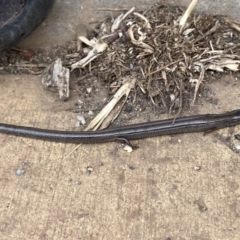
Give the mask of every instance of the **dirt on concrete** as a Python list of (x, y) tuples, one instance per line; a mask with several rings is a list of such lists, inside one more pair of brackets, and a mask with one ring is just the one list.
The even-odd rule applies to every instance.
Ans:
[[(70, 155), (66, 157), (77, 145), (71, 144), (55, 143), (0, 134), (1, 157), (0, 172), (1, 195), (0, 200), (0, 239), (160, 239), (185, 240), (239, 239), (240, 209), (240, 175), (239, 171), (240, 155), (232, 150), (233, 146), (238, 147), (240, 143), (234, 139), (234, 134), (240, 133), (240, 126), (219, 130), (207, 134), (197, 133), (158, 137), (136, 141), (140, 148), (130, 153), (125, 152), (120, 143), (111, 143), (82, 145)], [(86, 108), (97, 112), (107, 99), (107, 89), (101, 88), (101, 82), (93, 82), (83, 81), (83, 87), (80, 92), (72, 91), (68, 102), (60, 102), (58, 95), (43, 88), (40, 77), (31, 75), (12, 75), (6, 74), (0, 76), (0, 122), (50, 129), (67, 130), (79, 130), (75, 127), (78, 113), (72, 108), (77, 106), (80, 96), (89, 104)], [(185, 113), (189, 115), (207, 113), (220, 113), (239, 108), (239, 99), (240, 75), (230, 74), (208, 83), (203, 95), (198, 98), (198, 104)], [(153, 107), (147, 105), (145, 113), (135, 116), (133, 111), (129, 122), (129, 113), (124, 113), (118, 124), (136, 122), (143, 122), (160, 118)], [(86, 95), (86, 89), (94, 84), (98, 90), (91, 96)], [(55, 24), (65, 25), (57, 18), (50, 15), (45, 24), (51, 24), (50, 18), (54, 18)], [(83, 1), (82, 4), (90, 4), (87, 17), (91, 18), (92, 1)], [(87, 99), (93, 99), (100, 104), (95, 109)], [(67, 11), (66, 8), (61, 10), (60, 0), (55, 7), (55, 11)], [(22, 44), (34, 41), (34, 34)], [(86, 120), (90, 121), (91, 117), (86, 110)], [(41, 36), (42, 42), (49, 38)], [(74, 12), (76, 22), (78, 13)]]

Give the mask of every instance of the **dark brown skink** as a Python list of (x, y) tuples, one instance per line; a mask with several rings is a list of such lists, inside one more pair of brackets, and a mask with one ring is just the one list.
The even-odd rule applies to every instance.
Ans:
[(170, 119), (124, 126), (106, 129), (93, 132), (94, 131), (82, 131), (78, 132), (68, 131), (62, 131), (41, 129), (35, 128), (4, 124), (0, 123), (0, 133), (2, 133), (25, 137), (50, 141), (72, 143), (98, 143), (122, 140), (126, 141), (130, 140), (146, 138), (157, 136), (166, 135), (195, 132), (204, 132), (222, 128), (234, 126), (240, 123), (240, 110), (236, 110), (220, 114), (208, 114), (177, 118), (174, 122), (174, 119)]

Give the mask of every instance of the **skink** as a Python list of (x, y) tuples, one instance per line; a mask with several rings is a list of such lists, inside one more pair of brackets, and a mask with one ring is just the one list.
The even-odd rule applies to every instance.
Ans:
[(0, 123), (0, 133), (2, 133), (25, 137), (50, 141), (72, 143), (97, 143), (121, 140), (126, 141), (164, 135), (169, 135), (194, 132), (205, 132), (217, 129), (234, 126), (240, 123), (240, 110), (236, 110), (220, 114), (212, 114), (198, 115), (186, 117), (182, 117), (175, 119), (170, 119), (150, 122), (135, 124), (96, 131), (81, 131), (77, 132), (69, 131), (62, 131), (42, 129), (30, 127), (11, 125)]

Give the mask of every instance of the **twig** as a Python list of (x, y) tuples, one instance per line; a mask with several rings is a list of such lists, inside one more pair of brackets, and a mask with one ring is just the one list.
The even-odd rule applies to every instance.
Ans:
[(175, 115), (173, 123), (174, 123), (177, 117), (179, 117), (180, 114), (182, 110), (183, 100), (183, 95), (182, 97), (183, 93), (183, 83), (181, 78), (180, 82), (179, 91), (180, 95), (179, 93), (179, 109), (176, 115)]
[(230, 19), (225, 17), (224, 19), (227, 24), (231, 27), (239, 32), (240, 32), (240, 22), (234, 21), (233, 21)]
[(81, 146), (83, 145), (81, 144), (78, 145), (74, 148), (72, 149), (70, 153), (69, 153), (63, 157), (63, 160), (65, 160), (74, 152)]
[(86, 57), (75, 63), (71, 65), (71, 70), (73, 70), (77, 68), (82, 68), (104, 53), (107, 49), (109, 44), (111, 44), (119, 38), (120, 38), (123, 36), (124, 32), (126, 32), (132, 24), (131, 20), (130, 22), (129, 22), (123, 26), (118, 30), (112, 34), (108, 36), (102, 38), (98, 40), (94, 39), (96, 41), (90, 41), (86, 38), (81, 36), (79, 37), (83, 42), (91, 47), (92, 47), (92, 49), (88, 54)]
[(111, 32), (115, 32), (119, 27), (121, 23), (122, 23), (125, 18), (127, 18), (127, 16), (131, 14), (135, 11), (135, 7), (134, 7), (130, 9), (127, 13), (119, 15), (118, 18), (117, 17), (111, 27)]
[(198, 1), (199, 0), (192, 0), (191, 4), (189, 6), (181, 19), (179, 24), (180, 28), (180, 33), (181, 33), (185, 25), (187, 20), (194, 8)]
[(16, 67), (21, 68), (45, 68), (49, 66), (48, 64), (40, 63), (36, 64), (28, 63), (21, 63), (17, 62), (15, 65)]
[(91, 129), (95, 130), (99, 128), (99, 127), (103, 122), (112, 110), (124, 95), (125, 97), (125, 101), (131, 90), (135, 85), (136, 81), (136, 77), (131, 77), (133, 78), (128, 79), (122, 86), (114, 95), (112, 99), (99, 113), (91, 122), (85, 130), (89, 130)]
[(204, 65), (201, 63), (197, 63), (195, 64), (201, 67), (201, 70), (199, 78), (195, 86), (194, 97), (192, 101), (192, 104), (191, 105), (193, 106), (195, 102), (197, 94), (198, 93), (199, 87), (202, 82), (204, 78), (205, 70)]
[(216, 32), (217, 28), (218, 30), (219, 25), (219, 21), (216, 21), (215, 25), (208, 31), (204, 34), (203, 35), (198, 37), (194, 42), (195, 43), (196, 43), (210, 35), (215, 32)]
[(157, 69), (157, 70), (150, 73), (145, 76), (149, 76), (159, 72), (165, 69), (170, 66), (175, 64), (183, 60), (184, 60), (184, 58), (180, 58), (182, 59), (179, 59), (169, 64), (165, 65), (166, 66), (159, 68), (161, 69)]
[(118, 12), (127, 11), (130, 9), (126, 9), (122, 8), (123, 9), (118, 8), (112, 9), (114, 8), (98, 8), (99, 11), (105, 11)]

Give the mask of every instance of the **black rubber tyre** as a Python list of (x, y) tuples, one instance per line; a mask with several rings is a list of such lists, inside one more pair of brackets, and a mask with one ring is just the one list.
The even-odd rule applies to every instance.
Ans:
[(51, 9), (54, 3), (54, 0), (0, 0), (0, 53), (7, 49), (12, 47), (15, 45), (32, 32), (35, 28), (41, 24)]

